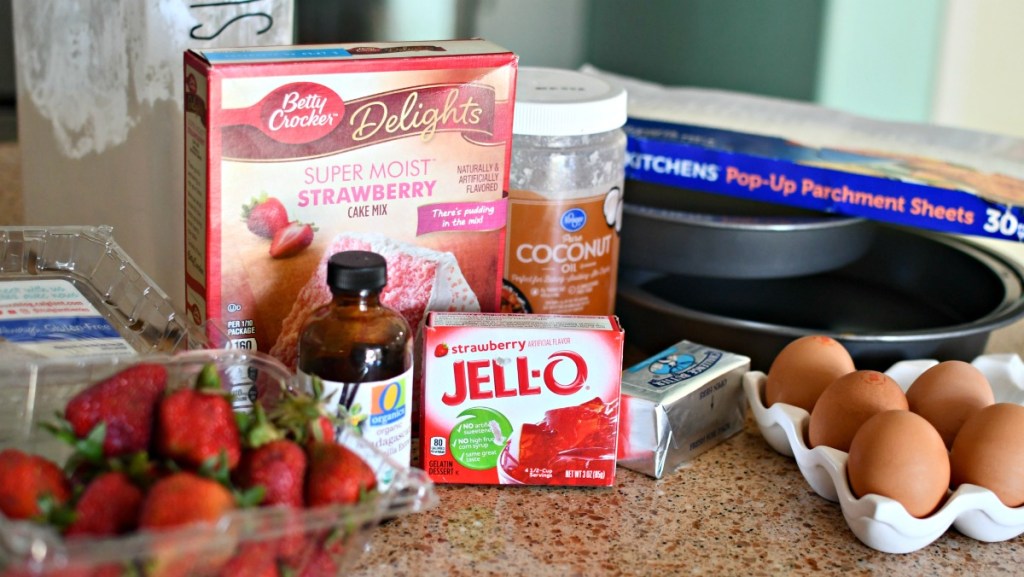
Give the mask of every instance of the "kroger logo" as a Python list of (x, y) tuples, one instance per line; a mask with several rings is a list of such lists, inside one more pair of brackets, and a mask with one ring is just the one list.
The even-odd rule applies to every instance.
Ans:
[(577, 232), (586, 224), (587, 216), (584, 210), (577, 208), (572, 208), (565, 212), (560, 219), (560, 225), (566, 232)]

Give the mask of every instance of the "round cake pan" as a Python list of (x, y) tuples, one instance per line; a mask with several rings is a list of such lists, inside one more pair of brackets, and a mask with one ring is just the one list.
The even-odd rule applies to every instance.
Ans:
[(879, 225), (865, 254), (843, 267), (819, 274), (773, 279), (734, 279), (694, 277), (621, 266), (616, 309), (632, 345), (651, 354), (683, 338), (750, 356), (753, 369), (766, 371), (779, 350), (794, 338), (809, 334), (827, 334), (845, 344), (859, 368), (884, 370), (897, 361), (916, 358), (971, 360), (983, 352), (991, 332), (1024, 316), (1024, 268), (1011, 259), (963, 239)]
[(626, 186), (620, 247), (620, 261), (623, 265), (684, 275), (723, 278), (775, 278), (806, 275), (834, 269), (849, 263), (861, 256), (871, 243), (875, 225), (866, 219), (825, 214), (788, 206), (662, 186), (630, 180)]

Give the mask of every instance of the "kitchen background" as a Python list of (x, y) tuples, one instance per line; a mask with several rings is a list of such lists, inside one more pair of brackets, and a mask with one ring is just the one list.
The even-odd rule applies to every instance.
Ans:
[[(887, 120), (928, 122), (1024, 137), (1024, 46), (1019, 30), (1024, 21), (1024, 2), (1013, 0), (779, 0), (771, 2), (744, 0), (648, 0), (642, 4), (618, 0), (296, 0), (296, 39), (302, 43), (481, 36), (517, 51), (523, 64), (572, 68), (589, 63), (606, 70), (666, 84), (711, 87), (806, 101)], [(0, 34), (0, 141), (17, 138), (13, 34)], [(12, 4), (6, 0), (0, 2), (0, 29), (12, 31)]]

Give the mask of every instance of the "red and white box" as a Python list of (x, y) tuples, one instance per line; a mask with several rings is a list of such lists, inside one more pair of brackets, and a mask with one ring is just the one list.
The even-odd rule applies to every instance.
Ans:
[(476, 313), (430, 313), (424, 330), (424, 377), (422, 387), (421, 466), (435, 483), (472, 484), (608, 486), (614, 485), (617, 455), (624, 332), (615, 316), (498, 314)]
[(223, 326), (230, 339), (229, 347), (267, 351), (294, 368), (298, 333), (311, 310), (331, 299), (325, 280), (325, 261), (335, 252), (354, 249), (378, 251), (388, 260), (388, 283), (381, 300), (402, 312), (416, 329), (427, 311), (497, 311), (500, 305), (505, 241), (507, 191), (517, 55), (482, 39), (456, 41), (268, 47), (192, 51), (185, 53), (186, 308), (195, 322)]

